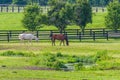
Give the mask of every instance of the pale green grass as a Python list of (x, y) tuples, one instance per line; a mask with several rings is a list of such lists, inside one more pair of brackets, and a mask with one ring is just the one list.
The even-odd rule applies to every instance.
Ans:
[[(23, 19), (23, 13), (0, 13), (0, 30), (24, 30), (25, 29), (22, 24), (21, 20)], [(105, 28), (104, 19), (106, 18), (104, 18), (107, 13), (105, 12), (106, 13), (100, 12), (96, 13), (93, 13), (93, 20), (92, 24), (89, 24), (85, 27), (88, 28)], [(44, 26), (40, 29), (48, 30), (52, 30), (57, 29), (56, 27), (52, 26)], [(71, 25), (66, 28), (68, 29), (80, 29), (80, 27), (79, 26)]]
[[(113, 70), (95, 71), (69, 71), (67, 72), (63, 71), (59, 71), (49, 70), (51, 71), (45, 70), (29, 70), (24, 68), (24, 67), (29, 66), (36, 66), (29, 63), (29, 59), (30, 61), (31, 57), (20, 57), (16, 56), (8, 57), (7, 56), (5, 57), (1, 56), (0, 59), (0, 80), (119, 80), (120, 78), (119, 73), (120, 75), (120, 70)], [(111, 61), (109, 61), (109, 63), (118, 62), (119, 64), (120, 53), (120, 49), (119, 44), (120, 46), (120, 40), (111, 40), (109, 41), (101, 41), (91, 42), (70, 42), (70, 46), (59, 46), (59, 42), (56, 43), (56, 46), (52, 46), (50, 42), (42, 42), (30, 44), (26, 43), (27, 44), (13, 43), (0, 43), (0, 53), (7, 51), (25, 52), (32, 52), (36, 54), (50, 53), (54, 53), (61, 52), (62, 54), (75, 55), (79, 56), (83, 55), (87, 55), (86, 56), (95, 54), (98, 52), (105, 51), (105, 49), (108, 53), (108, 55), (113, 57), (116, 58)], [(5, 65), (7, 67), (1, 67)]]
[(23, 30), (24, 29), (22, 25), (21, 21), (23, 17), (23, 14), (21, 13), (0, 13), (0, 30)]
[(43, 53), (48, 53), (46, 52), (52, 53), (56, 53), (61, 52), (62, 54), (77, 55), (92, 55), (97, 53), (98, 52), (102, 51), (106, 51), (111, 55), (120, 55), (120, 49), (119, 44), (120, 46), (120, 42), (119, 40), (115, 40), (105, 41), (104, 39), (103, 43), (101, 40), (101, 42), (99, 41), (93, 42), (95, 41), (89, 42), (70, 42), (70, 45), (68, 46), (59, 46), (59, 41), (57, 41), (56, 46), (52, 46), (51, 43), (52, 42), (40, 42), (31, 44), (27, 43), (26, 44), (16, 43), (0, 43), (0, 52), (3, 52), (9, 50), (17, 51), (26, 52), (32, 52), (36, 54)]
[(105, 17), (107, 13), (107, 12), (102, 13), (104, 12), (100, 12), (98, 13), (93, 13), (93, 19), (91, 20), (93, 20), (92, 24), (88, 24), (86, 28), (105, 28), (106, 27), (105, 24)]
[(119, 70), (117, 71), (77, 71), (79, 72), (75, 71), (71, 72), (57, 71), (47, 71), (31, 70), (9, 70), (1, 69), (0, 76), (1, 74), (0, 79), (3, 80), (119, 80), (120, 78), (119, 73), (120, 75), (120, 71)]

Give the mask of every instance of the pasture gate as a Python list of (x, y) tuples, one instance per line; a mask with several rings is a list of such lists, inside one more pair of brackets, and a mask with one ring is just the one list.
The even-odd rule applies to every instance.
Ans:
[[(68, 37), (69, 41), (78, 41), (87, 40), (91, 40), (95, 41), (97, 39), (104, 39), (108, 40), (109, 38), (108, 32), (110, 32), (104, 29), (86, 29), (83, 35), (83, 33), (82, 33), (80, 29), (69, 29), (65, 31), (64, 30), (63, 35), (65, 32)], [(52, 39), (50, 39), (50, 35), (51, 33), (55, 34), (59, 34), (60, 32), (56, 30), (40, 30), (34, 31), (20, 30), (0, 30), (0, 41), (5, 41), (9, 42), (12, 41), (19, 41), (18, 36), (20, 34), (24, 32), (27, 33), (31, 33), (35, 35), (39, 38), (39, 41), (48, 41)]]

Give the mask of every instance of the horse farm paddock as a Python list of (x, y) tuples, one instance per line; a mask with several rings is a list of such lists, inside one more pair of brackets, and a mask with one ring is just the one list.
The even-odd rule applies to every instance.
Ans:
[(9, 51), (25, 52), (32, 52), (36, 54), (47, 53), (47, 52), (51, 53), (55, 53), (59, 52), (63, 54), (74, 55), (92, 55), (97, 53), (95, 52), (104, 51), (106, 50), (110, 55), (117, 55), (115, 54), (119, 55), (120, 51), (119, 48), (120, 50), (119, 44), (120, 46), (120, 40), (110, 40), (108, 41), (104, 40), (90, 41), (74, 42), (69, 42), (70, 45), (68, 46), (59, 45), (60, 43), (61, 42), (57, 40), (56, 42), (56, 46), (52, 46), (52, 43), (50, 41), (44, 42), (34, 42), (30, 43), (26, 41), (25, 43), (17, 42), (8, 42), (10, 43), (6, 42), (0, 42), (0, 52)]
[[(111, 68), (108, 70), (89, 70), (71, 71), (63, 71), (40, 68), (39, 67), (38, 65), (33, 65), (31, 61), (31, 63), (28, 62), (32, 60), (30, 59), (34, 59), (37, 57), (31, 57), (33, 56), (28, 57), (22, 56), (0, 56), (0, 79), (3, 80), (119, 80), (120, 78), (119, 73), (120, 75), (120, 70), (118, 69)], [(55, 54), (59, 52), (60, 53), (66, 55), (86, 56), (93, 55), (97, 54), (97, 52), (107, 51), (109, 57), (110, 56), (114, 58), (115, 59), (113, 59), (106, 61), (107, 60), (99, 62), (100, 63), (104, 64), (104, 63), (109, 66), (111, 64), (112, 66), (114, 62), (118, 64), (118, 68), (120, 65), (119, 66), (120, 60), (120, 49), (119, 44), (120, 46), (120, 40), (117, 40), (101, 41), (102, 40), (94, 42), (94, 41), (75, 42), (70, 42), (70, 45), (68, 46), (59, 46), (59, 41), (57, 41), (56, 46), (52, 46), (51, 42), (33, 42), (32, 44), (28, 43), (11, 42), (9, 43), (4, 42), (0, 42), (0, 54), (1, 54), (8, 51), (21, 52), (25, 52), (29, 54), (33, 53), (35, 54), (39, 54), (50, 53)]]

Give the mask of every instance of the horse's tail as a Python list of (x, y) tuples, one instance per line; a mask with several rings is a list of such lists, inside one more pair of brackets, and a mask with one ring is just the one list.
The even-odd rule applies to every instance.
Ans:
[(67, 35), (65, 37), (67, 47), (68, 45), (69, 47), (69, 43)]

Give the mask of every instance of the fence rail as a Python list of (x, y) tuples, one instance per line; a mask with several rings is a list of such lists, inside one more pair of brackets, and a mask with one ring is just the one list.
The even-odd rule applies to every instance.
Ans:
[[(108, 40), (110, 38), (120, 38), (120, 31), (119, 31), (116, 33), (115, 33), (112, 31), (108, 29), (102, 28), (104, 29), (100, 28), (102, 29), (85, 29), (84, 35), (81, 31), (82, 30), (77, 29), (73, 29), (73, 30), (70, 29), (63, 32), (63, 34), (66, 33), (67, 33), (67, 34), (69, 41), (71, 41), (76, 40), (76, 41), (91, 40), (96, 41), (98, 39), (104, 39)], [(59, 34), (60, 32), (56, 30), (39, 30), (31, 32), (32, 31), (22, 30), (0, 30), (0, 41), (8, 41), (6, 42), (14, 41), (18, 41), (19, 39), (18, 40), (18, 35), (24, 32), (27, 33), (31, 33), (37, 36), (41, 42), (43, 39), (43, 41), (48, 40), (46, 41), (50, 40), (50, 37), (49, 37), (51, 33), (55, 34)]]
[[(24, 9), (26, 5), (13, 5), (8, 4), (4, 5), (0, 5), (0, 12), (19, 12), (17, 13), (21, 12), (24, 12)], [(106, 12), (108, 10), (104, 7), (92, 7), (92, 11), (95, 12)], [(41, 12), (46, 13), (50, 10), (50, 6), (41, 6), (40, 9)]]

